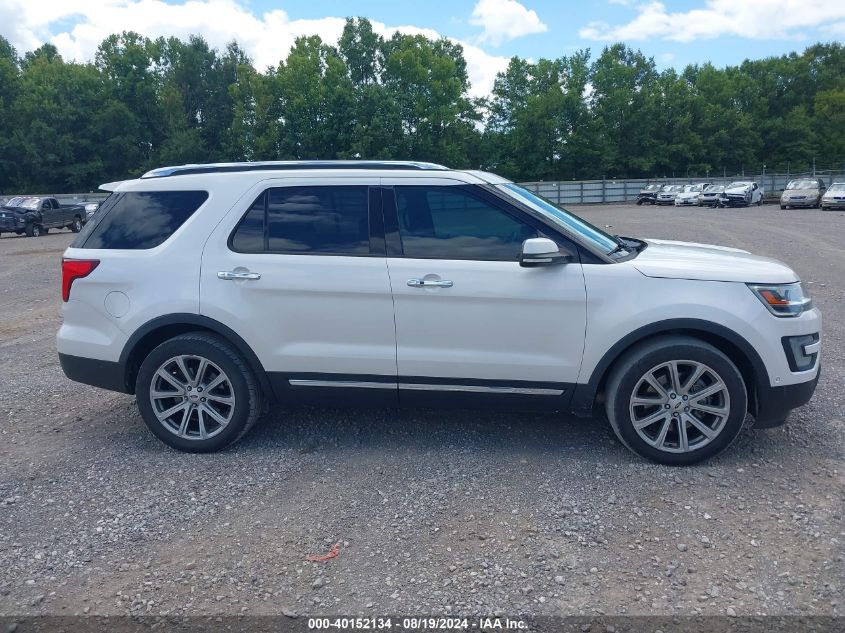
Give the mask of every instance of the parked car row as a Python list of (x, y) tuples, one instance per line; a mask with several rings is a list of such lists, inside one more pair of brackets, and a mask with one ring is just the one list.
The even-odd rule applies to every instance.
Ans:
[(13, 233), (30, 237), (38, 237), (47, 233), (51, 229), (66, 228), (75, 233), (79, 232), (100, 205), (94, 201), (77, 204), (62, 204), (54, 197), (18, 196), (0, 202), (0, 233)]
[[(754, 181), (736, 181), (726, 185), (722, 185), (705, 182), (685, 184), (650, 184), (641, 189), (636, 200), (637, 205), (649, 204), (657, 205), (727, 207), (761, 205), (764, 193), (763, 187)], [(824, 209), (845, 208), (845, 182), (835, 182), (827, 189), (822, 178), (796, 178), (788, 183), (780, 198), (780, 208), (820, 208)]]
[(826, 209), (836, 207), (845, 207), (845, 183), (840, 182), (834, 183), (827, 189), (824, 180), (819, 178), (800, 178), (789, 182), (786, 187), (780, 199), (780, 209), (797, 208), (821, 208)]
[(713, 206), (717, 207), (761, 205), (763, 197), (763, 189), (756, 181), (738, 181), (725, 185), (718, 185), (706, 182), (682, 185), (671, 184), (663, 185), (651, 184), (641, 190), (636, 201), (638, 205), (647, 204), (685, 206)]

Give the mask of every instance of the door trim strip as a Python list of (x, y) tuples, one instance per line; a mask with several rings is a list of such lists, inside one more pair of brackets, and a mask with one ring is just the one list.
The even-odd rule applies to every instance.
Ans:
[(335, 380), (292, 379), (291, 379), (289, 381), (290, 386), (307, 387), (324, 387), (347, 388), (397, 389), (397, 382), (379, 382), (357, 381)]
[(399, 389), (415, 391), (454, 392), (462, 392), (488, 394), (532, 395), (547, 396), (559, 396), (564, 393), (564, 389), (532, 387), (519, 387), (499, 385), (416, 383), (363, 381), (316, 379), (292, 379), (287, 380), (290, 385), (296, 387), (362, 388), (367, 389)]
[(425, 391), (464, 392), (498, 394), (538, 395), (553, 396), (561, 396), (565, 391), (561, 389), (532, 388), (497, 386), (446, 384), (399, 383), (399, 388), (408, 390)]

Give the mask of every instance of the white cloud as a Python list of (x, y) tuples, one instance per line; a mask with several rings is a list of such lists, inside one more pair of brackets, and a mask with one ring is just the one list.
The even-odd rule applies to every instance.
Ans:
[(824, 31), (830, 23), (845, 18), (845, 0), (707, 0), (702, 8), (670, 13), (662, 2), (654, 1), (641, 4), (635, 8), (639, 14), (628, 23), (612, 26), (604, 22), (592, 22), (578, 32), (585, 39), (609, 41), (630, 41), (656, 38), (683, 42), (727, 36), (755, 39), (788, 38), (803, 38), (802, 29), (818, 28)]
[(482, 27), (483, 31), (479, 37), (479, 42), (488, 42), (495, 46), (504, 41), (530, 34), (545, 32), (549, 29), (540, 19), (534, 10), (530, 10), (515, 0), (479, 0), (475, 6), (470, 20), (471, 24)]
[[(287, 55), (297, 36), (317, 34), (328, 43), (336, 43), (343, 30), (346, 18), (329, 16), (316, 19), (291, 19), (283, 9), (272, 10), (259, 16), (235, 0), (191, 0), (178, 4), (170, 4), (163, 0), (0, 0), (0, 34), (10, 40), (20, 53), (36, 48), (45, 42), (52, 42), (66, 59), (85, 61), (93, 59), (98, 45), (110, 34), (131, 30), (151, 38), (173, 36), (184, 38), (192, 34), (202, 35), (212, 46), (221, 48), (234, 39), (249, 53), (258, 69), (276, 65)], [(496, 73), (505, 69), (509, 60), (505, 57), (492, 55), (477, 46), (453, 39), (463, 46), (472, 88), (469, 92), (474, 96), (484, 96), (491, 91)], [(373, 20), (373, 29), (388, 38), (394, 33), (421, 34), (433, 39), (441, 37), (435, 30), (414, 26), (389, 26)]]

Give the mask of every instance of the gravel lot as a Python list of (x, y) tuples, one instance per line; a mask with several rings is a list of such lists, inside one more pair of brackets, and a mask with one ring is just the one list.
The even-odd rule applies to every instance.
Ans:
[[(131, 398), (68, 382), (58, 366), (53, 336), (60, 323), (59, 260), (72, 235), (63, 231), (32, 240), (3, 235), (0, 247), (0, 614), (293, 614), (718, 615), (843, 615), (843, 522), (845, 434), (845, 213), (761, 208), (725, 210), (606, 206), (580, 209), (583, 216), (620, 234), (721, 243), (784, 259), (802, 275), (825, 316), (824, 370), (815, 398), (780, 429), (746, 432), (726, 454), (702, 466), (677, 470), (644, 462), (623, 448), (603, 423), (536, 414), (300, 409), (273, 413), (235, 448), (216, 455), (184, 455), (168, 449), (146, 430)], [(306, 562), (307, 554), (325, 552), (338, 541), (341, 555), (324, 563)]]

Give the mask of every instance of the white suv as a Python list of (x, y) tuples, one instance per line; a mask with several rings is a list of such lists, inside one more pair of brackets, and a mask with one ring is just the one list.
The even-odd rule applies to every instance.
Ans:
[(749, 411), (758, 427), (777, 425), (812, 396), (819, 372), (821, 318), (792, 269), (781, 263), (732, 248), (613, 236), (504, 179), (488, 173), (451, 170), (427, 163), (358, 161), (195, 165), (154, 170), (138, 179), (103, 186), (112, 192), (63, 256), (63, 323), (56, 337), (62, 368), (74, 380), (135, 395), (145, 423), (166, 444), (185, 451), (215, 451), (239, 439), (271, 404), (338, 396), (341, 403), (478, 406), (551, 409), (583, 416), (605, 413), (621, 442), (646, 458), (669, 464), (691, 464), (721, 452), (736, 438)]

